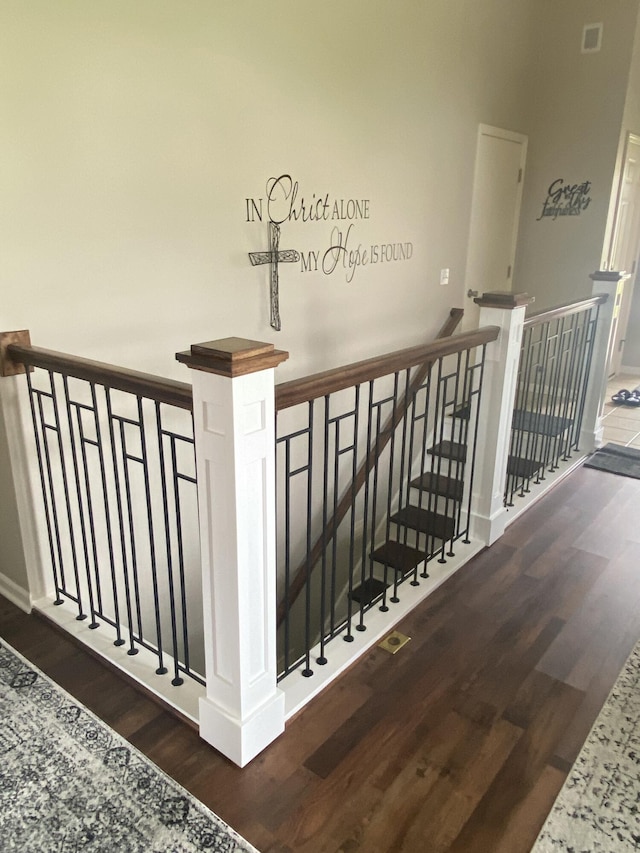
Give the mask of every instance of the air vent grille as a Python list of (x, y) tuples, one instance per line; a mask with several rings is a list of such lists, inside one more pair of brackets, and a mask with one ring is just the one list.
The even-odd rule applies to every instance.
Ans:
[(603, 23), (593, 23), (591, 24), (586, 24), (583, 29), (581, 52), (584, 53), (592, 53), (600, 51), (602, 42)]

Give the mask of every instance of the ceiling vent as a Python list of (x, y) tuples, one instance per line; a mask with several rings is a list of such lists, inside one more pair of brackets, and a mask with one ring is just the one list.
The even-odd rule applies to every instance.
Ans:
[(582, 36), (582, 40), (581, 53), (594, 53), (600, 51), (602, 41), (603, 23), (592, 23), (584, 25)]

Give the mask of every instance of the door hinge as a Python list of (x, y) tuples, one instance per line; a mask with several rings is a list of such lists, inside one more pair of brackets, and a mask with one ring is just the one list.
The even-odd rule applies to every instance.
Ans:
[(521, 168), (519, 168), (518, 177), (518, 184), (522, 182), (523, 174), (523, 169)]
[(507, 271), (507, 277), (508, 279), (511, 278), (512, 269), (511, 265), (509, 265)]
[(631, 274), (633, 275), (636, 272), (637, 260), (634, 259), (634, 260), (632, 264)]
[(624, 345), (626, 339), (620, 339), (619, 344), (619, 352), (622, 352)]

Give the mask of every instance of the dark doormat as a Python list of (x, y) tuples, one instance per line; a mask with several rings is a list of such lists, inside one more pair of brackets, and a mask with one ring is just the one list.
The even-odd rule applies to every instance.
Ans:
[(584, 466), (625, 476), (640, 479), (640, 450), (609, 443), (599, 449), (584, 462)]

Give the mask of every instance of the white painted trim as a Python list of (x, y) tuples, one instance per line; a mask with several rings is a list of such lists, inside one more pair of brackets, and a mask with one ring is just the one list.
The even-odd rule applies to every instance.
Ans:
[(192, 379), (202, 570), (206, 681), (206, 694), (199, 702), (200, 736), (242, 768), (284, 731), (284, 697), (277, 685), (276, 610), (275, 443), (274, 368), (229, 378), (202, 370), (193, 370)]
[(536, 503), (554, 487), (557, 485), (576, 469), (580, 467), (589, 454), (583, 453), (571, 462), (567, 466), (550, 473), (546, 471), (544, 481), (538, 484), (532, 483), (529, 493), (522, 497), (515, 497), (516, 502), (513, 507), (507, 509), (505, 529)]
[(117, 647), (113, 645), (114, 636), (113, 629), (110, 625), (93, 630), (89, 629), (86, 621), (76, 621), (77, 612), (71, 603), (65, 601), (60, 605), (54, 605), (51, 600), (44, 598), (33, 602), (34, 609), (46, 616), (50, 621), (81, 642), (126, 675), (138, 682), (145, 688), (186, 717), (197, 724), (199, 720), (198, 707), (199, 699), (205, 695), (205, 688), (197, 682), (185, 675), (183, 685), (173, 686), (171, 682), (173, 675), (173, 658), (165, 653), (164, 658), (168, 671), (165, 675), (155, 674), (158, 664), (157, 657), (147, 649), (139, 647), (139, 653), (131, 657), (127, 653), (127, 645)]
[[(353, 631), (354, 642), (347, 643), (339, 636), (332, 640), (327, 654), (328, 664), (321, 666), (312, 663), (314, 675), (307, 678), (301, 675), (302, 666), (282, 680), (279, 685), (285, 696), (285, 717), (287, 722), (359, 659), (364, 653), (392, 631), (395, 625), (406, 616), (485, 547), (483, 542), (476, 540), (466, 546), (461, 540), (454, 544), (456, 555), (452, 558), (448, 558), (446, 564), (441, 564), (435, 559), (428, 563), (429, 578), (420, 580), (419, 587), (412, 587), (408, 582), (402, 583), (398, 593), (400, 600), (397, 604), (389, 603), (390, 610), (384, 614), (375, 607), (368, 611), (366, 632)], [(311, 652), (312, 662), (321, 654), (319, 644)]]
[(30, 613), (32, 609), (32, 603), (29, 591), (20, 586), (1, 572), (0, 573), (0, 594), (9, 600), (19, 608), (25, 612)]
[(640, 366), (621, 365), (617, 375), (640, 375)]
[(526, 147), (528, 144), (528, 137), (527, 135), (482, 123), (478, 125), (479, 134), (496, 137), (497, 138), (515, 142), (525, 145), (524, 151), (526, 155)]

